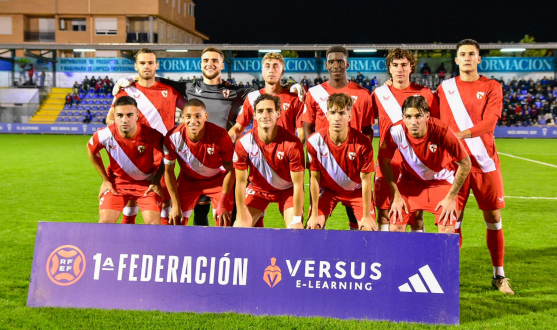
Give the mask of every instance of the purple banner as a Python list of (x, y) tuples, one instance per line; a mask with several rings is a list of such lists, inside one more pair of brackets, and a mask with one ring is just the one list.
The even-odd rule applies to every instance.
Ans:
[(496, 138), (557, 138), (557, 127), (553, 126), (539, 127), (540, 126), (518, 127), (501, 127), (499, 126), (495, 128), (494, 134)]
[(91, 124), (31, 124), (9, 123), (0, 123), (0, 133), (13, 134), (65, 134), (88, 135), (92, 135), (98, 130), (106, 126), (107, 125)]
[(459, 252), (457, 235), (323, 230), (324, 231), (198, 227), (187, 227), (76, 223), (51, 223), (39, 222), (27, 305), (33, 307), (44, 306), (144, 310), (247, 313), (257, 315), (319, 316), (346, 319), (360, 319), (449, 324), (459, 324)]

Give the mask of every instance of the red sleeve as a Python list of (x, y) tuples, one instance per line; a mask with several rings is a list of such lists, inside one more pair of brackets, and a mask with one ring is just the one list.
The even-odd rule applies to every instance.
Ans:
[(366, 138), (361, 145), (360, 152), (360, 161), (362, 165), (362, 167), (360, 171), (362, 173), (369, 173), (374, 172), (375, 168), (373, 160), (373, 148), (370, 140)]
[(499, 83), (495, 81), (491, 81), (491, 87), (489, 91), (485, 97), (487, 97), (487, 103), (484, 110), (482, 118), (484, 121), (488, 114), (492, 114), (498, 117), (498, 120), (501, 116), (503, 103), (503, 96), (502, 87)]
[[(317, 153), (313, 147), (310, 143), (306, 143), (306, 147), (308, 155), (309, 164), (308, 168), (312, 171), (318, 172), (320, 169), (319, 163), (317, 159)], [(317, 134), (319, 133), (314, 133)]]
[(454, 162), (455, 161), (459, 161), (467, 157), (468, 155), (465, 148), (460, 140), (456, 136), (453, 130), (448, 126), (443, 141), (442, 139), (444, 145), (444, 149), (448, 151)]
[(105, 147), (99, 142), (99, 141), (97, 132), (95, 132), (93, 136), (90, 139), (87, 146), (88, 146), (89, 150), (94, 154), (97, 153)]
[(247, 170), (249, 166), (248, 167), (249, 158), (247, 153), (240, 142), (237, 142), (235, 146), (235, 151), (233, 157), (233, 166), (235, 169), (242, 170)]
[(112, 101), (111, 107), (114, 107), (114, 104), (119, 97), (120, 99), (120, 97), (128, 95), (125, 91), (126, 90), (121, 89), (120, 90), (114, 97)]
[(437, 97), (435, 97), (433, 93), (432, 94), (430, 90), (429, 95), (425, 98), (427, 99), (430, 110), (430, 116), (434, 118), (440, 119), (440, 114), (439, 103)]
[(374, 123), (376, 117), (372, 106), (371, 96), (366, 90), (365, 98), (364, 113), (367, 118), (366, 118), (364, 122), (362, 122), (362, 128), (361, 132), (367, 136), (373, 135), (373, 130), (372, 126)]
[(244, 101), (242, 111), (238, 116), (236, 120), (236, 122), (244, 127), (247, 127), (250, 123), (253, 118), (253, 114), (254, 112), (252, 107), (249, 101), (249, 98), (245, 97), (247, 98)]
[(304, 160), (303, 154), (303, 148), (301, 143), (298, 139), (298, 141), (290, 143), (289, 146), (289, 161), (290, 171), (293, 172), (298, 172), (306, 170), (303, 164)]
[(306, 123), (313, 124), (315, 123), (316, 115), (316, 104), (313, 98), (309, 92), (306, 96), (306, 97), (303, 114), (302, 121)]
[(221, 137), (220, 138), (219, 149), (219, 153), (221, 161), (231, 162), (233, 158), (234, 150), (234, 146), (230, 137), (226, 132), (227, 131), (222, 131)]
[(296, 115), (296, 128), (302, 128), (303, 126), (303, 119), (304, 103), (302, 103), (297, 97), (292, 104), (293, 108), (291, 110), (295, 111)]
[(396, 144), (393, 140), (389, 130), (387, 130), (385, 135), (380, 143), (379, 156), (380, 156), (387, 159), (392, 159), (397, 148)]
[(172, 132), (174, 131), (170, 131), (164, 139), (164, 156), (165, 164), (172, 164), (176, 160), (178, 155), (177, 154), (173, 144), (171, 140), (170, 141), (171, 132), (174, 133)]
[(164, 141), (165, 136), (156, 130), (153, 129), (153, 138), (152, 136), (153, 145), (154, 149), (162, 153), (163, 153), (163, 149)]
[(500, 118), (496, 115), (492, 113), (487, 113), (484, 117), (484, 119), (470, 128), (471, 136), (472, 138), (475, 137), (482, 135), (489, 132), (493, 132), (497, 123), (499, 119)]

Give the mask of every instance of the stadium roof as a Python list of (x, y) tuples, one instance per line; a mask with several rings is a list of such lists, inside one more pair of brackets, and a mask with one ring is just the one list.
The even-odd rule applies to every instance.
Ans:
[[(92, 48), (96, 50), (119, 50), (123, 51), (130, 50), (134, 51), (143, 47), (147, 47), (153, 50), (202, 50), (207, 47), (211, 46), (216, 47), (224, 51), (251, 51), (258, 50), (263, 48), (268, 49), (304, 51), (321, 51), (326, 50), (331, 46), (339, 44), (229, 44), (160, 44), (138, 43), (121, 43), (81, 44), (68, 44), (46, 43), (42, 42), (40, 43), (26, 43), (0, 44), (0, 49), (52, 50), (68, 50), (82, 48)], [(387, 50), (399, 47), (412, 50), (452, 50), (456, 48), (456, 43), (446, 44), (342, 44), (347, 50), (362, 49), (366, 49)], [(487, 43), (479, 44), (483, 50), (519, 47), (529, 49), (557, 49), (557, 42), (549, 43)]]

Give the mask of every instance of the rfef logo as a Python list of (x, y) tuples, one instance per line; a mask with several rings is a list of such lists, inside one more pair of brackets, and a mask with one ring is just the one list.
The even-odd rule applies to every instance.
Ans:
[(266, 283), (272, 288), (278, 284), (282, 279), (282, 275), (280, 267), (276, 265), (276, 258), (272, 257), (274, 258), (271, 258), (271, 265), (267, 266), (265, 269), (263, 278)]
[(76, 283), (82, 276), (85, 270), (86, 264), (86, 260), (82, 251), (77, 247), (70, 245), (65, 245), (57, 248), (51, 253), (47, 261), (46, 266), (47, 273), (51, 281), (56, 284), (62, 286), (67, 286)]

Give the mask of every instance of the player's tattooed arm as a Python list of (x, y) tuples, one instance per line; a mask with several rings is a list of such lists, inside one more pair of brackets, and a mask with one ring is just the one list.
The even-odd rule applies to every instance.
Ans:
[(302, 216), (304, 208), (303, 209), (304, 199), (304, 186), (303, 188), (304, 181), (304, 177), (305, 171), (290, 172), (294, 191), (293, 196), (293, 216)]
[[(388, 214), (389, 218), (393, 220), (393, 224), (396, 224), (396, 221), (399, 220), (403, 223), (403, 212), (408, 213), (408, 208), (397, 187), (392, 170), (390, 163), (391, 159), (386, 158), (379, 154), (378, 159), (381, 171), (393, 196), (393, 200)], [(383, 148), (384, 144), (380, 147)]]
[(92, 153), (90, 149), (87, 147), (88, 156), (96, 171), (98, 172), (102, 179), (102, 183), (100, 189), (98, 197), (100, 199), (102, 195), (109, 191), (114, 194), (117, 195), (117, 194), (113, 186), (106, 173), (101, 155), (97, 152), (98, 153)]
[(363, 210), (363, 217), (358, 221), (359, 229), (366, 231), (377, 231), (378, 227), (375, 221), (371, 215), (372, 199), (372, 172), (368, 173), (360, 173), (360, 177), (362, 181), (362, 188)]
[(245, 129), (245, 127), (238, 123), (236, 123), (228, 132), (228, 133), (231, 138), (233, 143), (235, 143), (237, 139)]
[(236, 220), (233, 227), (252, 227), (249, 225), (250, 219), (246, 221), (245, 207), (246, 191), (248, 172), (247, 170), (241, 170), (235, 169), (236, 182), (235, 193), (236, 205), (237, 213)]
[(459, 216), (457, 212), (456, 200), (458, 193), (466, 179), (469, 174), (471, 168), (471, 164), (470, 157), (468, 156), (463, 159), (456, 162), (458, 165), (458, 169), (455, 175), (454, 181), (449, 192), (445, 198), (437, 205), (436, 210), (442, 207), (442, 212), (440, 216), (440, 221), (441, 219), (443, 225), (447, 225), (447, 220), (449, 220), (450, 225), (454, 225), (454, 223), (458, 218)]
[(320, 190), (320, 177), (321, 173), (314, 171), (310, 171), (310, 190), (311, 204), (312, 206), (310, 215), (306, 225), (306, 229), (322, 229), (325, 225), (325, 221), (324, 216), (319, 216), (318, 210)]
[(180, 201), (178, 195), (177, 188), (177, 184), (175, 172), (175, 163), (170, 164), (164, 164), (165, 172), (165, 181), (167, 184), (168, 191), (172, 201), (172, 205), (171, 210), (169, 214), (169, 225), (180, 225), (182, 221), (182, 213)]

